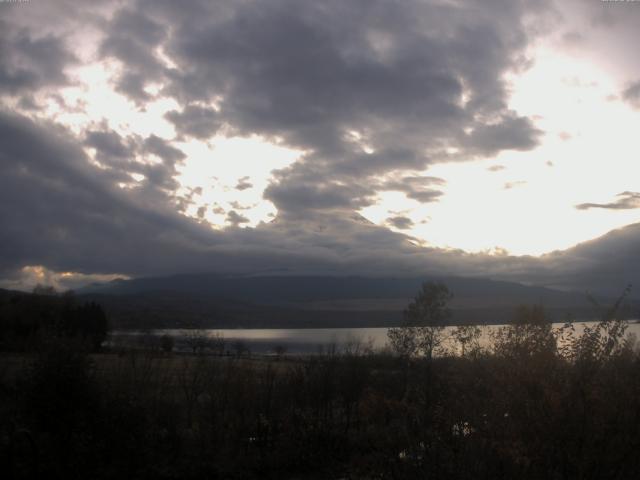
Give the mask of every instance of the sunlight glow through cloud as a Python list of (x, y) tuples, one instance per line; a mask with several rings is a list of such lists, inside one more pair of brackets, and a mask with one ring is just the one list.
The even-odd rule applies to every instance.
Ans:
[[(640, 141), (636, 136), (640, 114), (614, 96), (619, 86), (596, 66), (541, 47), (535, 54), (535, 64), (529, 71), (509, 77), (512, 93), (510, 107), (521, 115), (531, 116), (546, 134), (539, 148), (526, 152), (503, 152), (489, 162), (507, 166), (499, 172), (488, 171), (489, 161), (458, 164), (439, 164), (422, 173), (443, 178), (447, 183), (444, 194), (437, 202), (422, 204), (399, 192), (379, 192), (377, 204), (361, 209), (361, 214), (373, 222), (413, 236), (422, 244), (480, 252), (506, 249), (511, 254), (540, 254), (567, 247), (640, 219), (636, 210), (604, 211), (577, 211), (575, 205), (587, 202), (608, 202), (620, 192), (633, 189), (632, 178), (640, 173), (634, 153), (640, 151)], [(261, 198), (273, 171), (291, 165), (302, 153), (255, 136), (230, 138), (218, 136), (207, 141), (191, 139), (172, 143), (187, 155), (178, 169), (178, 198), (195, 191), (184, 213), (219, 228), (230, 226), (229, 212), (234, 211), (241, 220), (239, 226), (252, 227), (275, 218), (277, 211), (272, 203)], [(175, 128), (163, 115), (179, 107), (174, 100), (160, 99), (149, 102), (143, 110), (114, 90), (112, 82), (119, 68), (115, 61), (85, 65), (72, 72), (79, 85), (63, 89), (60, 94), (63, 104), (54, 97), (47, 97), (44, 115), (61, 123), (80, 134), (100, 119), (120, 135), (156, 136), (169, 140), (175, 137)], [(354, 129), (344, 134), (367, 154), (374, 153), (360, 132)], [(411, 225), (401, 230), (386, 220), (399, 214), (410, 219)], [(132, 172), (132, 184), (120, 183), (121, 188), (134, 188), (145, 176)], [(234, 188), (242, 178), (250, 188)], [(148, 91), (158, 92), (161, 85), (151, 85)], [(89, 150), (94, 166), (102, 167)]]
[(143, 136), (154, 134), (164, 139), (172, 138), (175, 134), (173, 126), (163, 116), (169, 111), (179, 107), (175, 100), (163, 98), (147, 103), (144, 109), (140, 109), (131, 101), (114, 90), (112, 83), (120, 68), (116, 62), (107, 61), (81, 67), (74, 71), (73, 75), (80, 85), (62, 89), (60, 95), (66, 105), (61, 106), (56, 99), (49, 96), (46, 100), (47, 108), (44, 112), (46, 118), (54, 119), (70, 128), (74, 133), (78, 133), (100, 120), (104, 120), (110, 128), (122, 135), (134, 133)]
[[(488, 171), (489, 161), (458, 164), (439, 164), (422, 173), (443, 178), (447, 183), (444, 194), (437, 202), (422, 204), (399, 192), (379, 192), (377, 203), (359, 211), (368, 220), (414, 237), (422, 244), (445, 248), (461, 248), (471, 252), (506, 251), (519, 255), (537, 255), (564, 248), (640, 219), (636, 210), (604, 211), (577, 211), (575, 205), (587, 202), (608, 202), (620, 192), (633, 189), (632, 178), (640, 173), (634, 155), (640, 148), (636, 127), (640, 114), (614, 96), (620, 86), (595, 66), (542, 47), (535, 54), (535, 64), (531, 69), (509, 78), (512, 92), (510, 107), (521, 115), (531, 116), (546, 134), (539, 148), (526, 152), (503, 152), (489, 162), (507, 166), (499, 172)], [(218, 136), (207, 141), (191, 139), (172, 143), (186, 154), (186, 160), (179, 166), (177, 199), (195, 190), (184, 213), (219, 228), (229, 226), (229, 212), (233, 211), (243, 219), (239, 226), (252, 227), (275, 218), (277, 211), (272, 203), (261, 198), (273, 171), (290, 165), (304, 153), (271, 143), (260, 137), (230, 137)], [(63, 89), (60, 93), (63, 103), (49, 96), (44, 116), (63, 123), (78, 135), (101, 119), (120, 135), (156, 136), (170, 140), (176, 136), (175, 128), (163, 115), (179, 107), (175, 101), (163, 98), (149, 102), (143, 110), (113, 89), (112, 81), (118, 71), (118, 65), (110, 61), (81, 67), (72, 72), (80, 85)], [(374, 153), (360, 132), (354, 129), (344, 134), (367, 154)], [(399, 212), (413, 223), (402, 231), (386, 220)], [(121, 188), (132, 188), (145, 177), (133, 172), (131, 184), (120, 183)], [(234, 188), (243, 177), (251, 188)], [(89, 152), (95, 166), (101, 168), (100, 162)], [(160, 85), (152, 85), (149, 90), (160, 91)], [(152, 155), (141, 161), (154, 161)]]
[[(202, 192), (192, 196), (192, 202), (185, 211), (186, 215), (209, 222), (216, 228), (223, 228), (229, 225), (227, 214), (232, 210), (246, 219), (240, 226), (254, 227), (261, 222), (269, 222), (278, 213), (272, 203), (263, 199), (262, 194), (269, 182), (273, 170), (283, 168), (294, 162), (302, 153), (270, 142), (256, 135), (249, 137), (232, 137), (218, 136), (205, 141), (190, 139), (182, 141), (173, 141), (173, 145), (186, 154), (186, 159), (179, 167), (177, 180), (181, 186), (175, 194), (178, 198), (195, 189)], [(175, 128), (165, 117), (166, 113), (179, 108), (175, 100), (161, 98), (148, 102), (143, 110), (113, 89), (113, 81), (120, 68), (116, 62), (102, 62), (81, 67), (73, 71), (73, 77), (80, 84), (60, 90), (60, 98), (44, 96), (47, 108), (43, 111), (43, 117), (59, 122), (78, 135), (95, 126), (98, 118), (111, 129), (124, 137), (134, 134), (144, 138), (153, 135), (171, 141), (176, 135)], [(123, 189), (135, 188), (145, 177), (138, 173), (131, 173), (133, 183), (119, 182), (118, 186)], [(86, 148), (93, 165), (101, 169), (106, 168), (95, 157), (95, 148)], [(235, 188), (242, 177), (251, 187), (240, 190)], [(154, 155), (135, 159), (141, 163), (153, 163)], [(151, 85), (147, 87), (148, 93), (158, 93), (162, 85)], [(162, 59), (169, 61), (165, 54)]]
[[(284, 168), (294, 162), (302, 153), (288, 148), (270, 143), (257, 136), (247, 138), (243, 137), (228, 138), (217, 137), (208, 142), (192, 141), (176, 144), (187, 156), (185, 163), (179, 167), (178, 180), (182, 187), (178, 194), (199, 188), (201, 193), (195, 196), (194, 203), (185, 211), (188, 215), (205, 220), (220, 228), (227, 226), (226, 215), (232, 210), (249, 220), (241, 225), (253, 227), (262, 222), (268, 222), (276, 216), (277, 211), (272, 203), (263, 199), (262, 195), (269, 182), (272, 170)], [(236, 188), (242, 179), (247, 188)], [(198, 209), (205, 208), (203, 216), (198, 216)]]
[[(415, 237), (429, 245), (446, 248), (459, 248), (474, 252), (490, 252), (496, 248), (518, 255), (538, 255), (555, 250), (567, 248), (582, 241), (602, 235), (611, 230), (640, 220), (638, 209), (610, 211), (600, 210), (579, 211), (574, 206), (584, 202), (609, 202), (620, 192), (637, 189), (640, 167), (637, 157), (640, 147), (640, 139), (637, 135), (640, 114), (614, 96), (620, 87), (598, 67), (550, 50), (536, 51), (534, 67), (524, 73), (510, 78), (512, 93), (510, 107), (519, 114), (534, 117), (537, 127), (546, 132), (541, 145), (529, 152), (504, 151), (494, 159), (469, 163), (437, 164), (424, 173), (446, 180), (445, 194), (437, 202), (421, 205), (402, 194), (389, 192), (380, 194), (378, 203), (361, 211), (365, 217), (378, 224), (384, 224), (387, 217), (399, 211), (414, 222), (409, 229), (391, 228)], [(487, 169), (493, 164), (504, 165), (504, 169), (492, 172)]]

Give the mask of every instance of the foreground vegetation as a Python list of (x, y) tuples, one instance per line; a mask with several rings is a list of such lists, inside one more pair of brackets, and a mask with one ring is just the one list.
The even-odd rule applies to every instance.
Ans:
[(302, 358), (247, 358), (134, 350), (117, 353), (91, 353), (95, 345), (80, 336), (54, 335), (41, 339), (32, 353), (5, 353), (0, 367), (0, 460), (5, 478), (134, 478), (376, 478), (381, 479), (428, 478), (567, 479), (634, 478), (640, 469), (640, 358), (633, 339), (625, 336), (625, 323), (615, 318), (615, 308), (605, 312), (602, 321), (576, 336), (571, 324), (555, 332), (540, 307), (522, 307), (511, 324), (499, 329), (488, 348), (475, 344), (473, 331), (460, 331), (464, 355), (425, 354), (437, 350), (438, 327), (430, 330), (428, 325), (408, 326), (397, 332), (400, 339), (409, 334), (422, 341), (408, 342), (412, 349), (377, 354), (353, 344), (349, 350)]

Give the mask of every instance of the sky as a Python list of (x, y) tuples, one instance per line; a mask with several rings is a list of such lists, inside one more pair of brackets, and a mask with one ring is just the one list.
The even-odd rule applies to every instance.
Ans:
[(23, 289), (40, 282), (70, 289), (92, 281), (204, 271), (236, 274), (439, 275), (482, 276), (564, 288), (623, 287), (637, 276), (639, 265), (640, 175), (640, 61), (635, 48), (640, 42), (640, 2), (585, 0), (552, 1), (360, 0), (180, 1), (160, 0), (79, 2), (33, 0), (0, 4), (0, 285)]

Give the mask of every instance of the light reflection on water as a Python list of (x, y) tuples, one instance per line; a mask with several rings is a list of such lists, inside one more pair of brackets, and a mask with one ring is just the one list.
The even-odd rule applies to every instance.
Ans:
[[(348, 348), (371, 348), (379, 350), (387, 346), (387, 328), (316, 328), (314, 329), (203, 329), (196, 332), (212, 339), (223, 338), (226, 351), (232, 352), (240, 343), (252, 353), (265, 354), (273, 353), (277, 347), (282, 347), (286, 353), (297, 354), (310, 354), (331, 349), (342, 351)], [(156, 338), (167, 334), (175, 339), (175, 349), (179, 351), (187, 351), (186, 338), (194, 333), (194, 330), (180, 329), (156, 329), (143, 331), (114, 331), (109, 342), (113, 344), (121, 343), (134, 345), (141, 338), (150, 336)], [(489, 325), (482, 327), (480, 346), (487, 346), (491, 338), (491, 334), (503, 325)], [(628, 322), (627, 334), (633, 334), (640, 339), (640, 323), (634, 319)], [(445, 347), (451, 349), (457, 348), (450, 335), (454, 327), (445, 327), (444, 334), (447, 339)], [(574, 322), (576, 334), (580, 334), (585, 326), (596, 322)], [(564, 323), (553, 323), (555, 328), (563, 327)]]

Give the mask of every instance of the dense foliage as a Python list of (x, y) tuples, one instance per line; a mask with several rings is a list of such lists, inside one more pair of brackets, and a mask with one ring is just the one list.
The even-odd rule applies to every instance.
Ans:
[(50, 287), (37, 286), (32, 294), (3, 291), (0, 297), (0, 350), (25, 351), (40, 348), (42, 344), (57, 338), (77, 339), (87, 344), (87, 347), (97, 351), (105, 340), (108, 330), (108, 320), (101, 306), (93, 302), (79, 302), (71, 291), (60, 295)]

